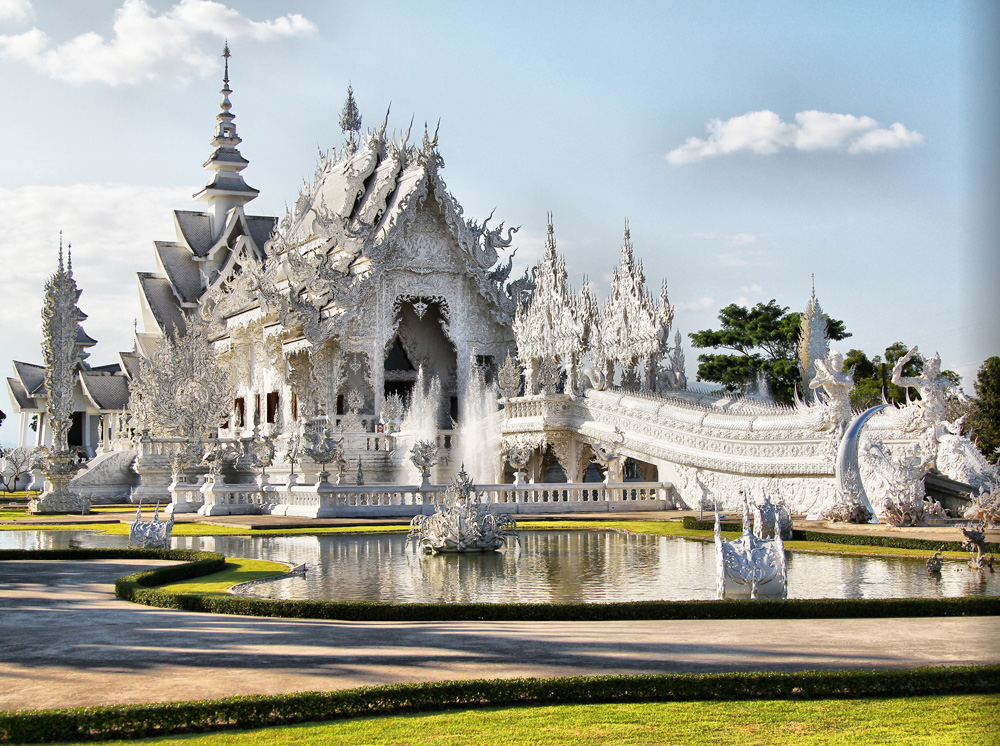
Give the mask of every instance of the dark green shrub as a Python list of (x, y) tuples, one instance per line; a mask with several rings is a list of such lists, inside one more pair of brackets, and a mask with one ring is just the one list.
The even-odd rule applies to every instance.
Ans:
[(320, 693), (312, 692), (272, 696), (247, 696), (208, 701), (115, 706), (39, 711), (0, 712), (0, 742), (35, 743), (75, 740), (135, 739), (181, 733), (256, 728), (295, 723), (457, 709), (587, 703), (706, 700), (874, 698), (1000, 692), (1000, 665), (971, 667), (783, 673), (676, 674), (527, 679), (470, 680), (383, 686)]

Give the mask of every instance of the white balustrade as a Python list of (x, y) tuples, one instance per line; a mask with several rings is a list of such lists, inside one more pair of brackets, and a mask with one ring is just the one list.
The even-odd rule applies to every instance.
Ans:
[[(408, 516), (433, 513), (439, 497), (447, 488), (441, 484), (422, 490), (416, 485), (338, 485), (325, 481), (310, 485), (291, 485), (224, 484), (209, 477), (203, 485), (177, 484), (171, 486), (175, 506), (180, 504), (203, 515), (262, 514), (316, 517)], [(543, 513), (578, 513), (664, 510), (673, 505), (670, 495), (671, 484), (657, 482), (628, 482), (617, 484), (591, 483), (564, 484), (476, 485), (481, 500), (495, 512), (530, 514)]]

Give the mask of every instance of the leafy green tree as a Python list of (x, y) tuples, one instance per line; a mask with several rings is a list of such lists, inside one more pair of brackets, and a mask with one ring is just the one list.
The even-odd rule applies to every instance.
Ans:
[(1000, 357), (994, 356), (987, 359), (979, 369), (974, 387), (976, 396), (969, 419), (973, 436), (985, 457), (996, 464), (1000, 458)]
[[(694, 347), (721, 349), (730, 352), (699, 355), (698, 379), (718, 383), (729, 392), (747, 391), (752, 388), (762, 375), (776, 401), (792, 403), (794, 387), (799, 383), (797, 347), (802, 315), (791, 313), (773, 299), (767, 303), (759, 303), (751, 309), (734, 303), (722, 309), (718, 317), (722, 327), (718, 330), (704, 330), (688, 334)], [(840, 340), (850, 336), (842, 321), (827, 318), (827, 336), (832, 340)]]

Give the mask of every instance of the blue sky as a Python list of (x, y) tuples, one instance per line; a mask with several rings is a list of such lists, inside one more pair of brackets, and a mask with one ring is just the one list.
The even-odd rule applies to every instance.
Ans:
[[(52, 271), (60, 227), (73, 243), (87, 331), (101, 342), (92, 359), (100, 364), (127, 347), (138, 307), (133, 273), (153, 269), (152, 241), (172, 238), (170, 209), (192, 209), (191, 195), (201, 187), (219, 96), (222, 40), (230, 40), (234, 114), (250, 166), (243, 174), (262, 194), (249, 208), (280, 216), (314, 166), (316, 151), (342, 142), (337, 119), (350, 80), (367, 126), (377, 126), (391, 101), (390, 129), (440, 121), (445, 180), (470, 217), (482, 219), (495, 207), (498, 218), (520, 227), (518, 260), (538, 257), (549, 210), (575, 287), (586, 273), (601, 293), (617, 260), (625, 217), (651, 288), (666, 277), (682, 333), (712, 327), (723, 305), (770, 300), (800, 310), (808, 300), (813, 272), (821, 305), (855, 334), (840, 345), (877, 354), (896, 340), (918, 345), (964, 375), (967, 391), (981, 360), (1000, 352), (996, 307), (997, 132), (994, 5), (984, 2), (411, 3), (239, 2), (136, 0), (78, 3), (0, 0), (0, 61), (5, 99), (0, 168), (0, 260), (7, 269), (0, 319), (1, 357), (39, 361), (39, 312), (43, 278)], [(687, 348), (689, 373), (693, 381), (698, 351)]]

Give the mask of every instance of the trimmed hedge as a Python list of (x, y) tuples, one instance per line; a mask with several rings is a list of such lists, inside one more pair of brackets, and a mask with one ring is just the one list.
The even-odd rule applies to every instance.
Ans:
[[(807, 541), (866, 546), (923, 550), (934, 552), (942, 548), (946, 551), (960, 552), (964, 551), (961, 541), (940, 541), (899, 537), (874, 536), (862, 534), (844, 534), (795, 529), (792, 533), (792, 541)], [(700, 521), (692, 516), (687, 516), (682, 519), (683, 527), (688, 530), (714, 531), (714, 521)], [(721, 522), (721, 530), (727, 532), (742, 532), (742, 523), (732, 522)], [(1000, 544), (987, 544), (988, 551), (1000, 554)]]
[(472, 708), (601, 703), (692, 701), (724, 701), (762, 699), (818, 699), (875, 698), (994, 693), (1000, 690), (1000, 666), (974, 666), (970, 667), (820, 672), (637, 675), (538, 679), (504, 679), (453, 681), (368, 687), (323, 693), (311, 692), (273, 696), (246, 696), (204, 701), (0, 713), (0, 742), (37, 743), (78, 740), (132, 739), (182, 733), (257, 728), (307, 722)]

